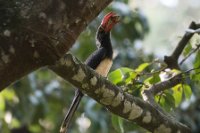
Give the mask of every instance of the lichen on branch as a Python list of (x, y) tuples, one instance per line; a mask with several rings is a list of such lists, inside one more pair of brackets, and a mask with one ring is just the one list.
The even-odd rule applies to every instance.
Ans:
[[(122, 89), (114, 85), (104, 78), (99, 75), (94, 71), (85, 65), (80, 62), (80, 61), (70, 54), (66, 54), (64, 57), (53, 66), (49, 67), (53, 71), (64, 79), (68, 81), (73, 85), (80, 89), (81, 91), (97, 101), (97, 102), (101, 104), (113, 113), (126, 119), (135, 122), (142, 127), (152, 132), (156, 133), (164, 130), (168, 133), (173, 133), (178, 132), (185, 133), (189, 133), (191, 132), (189, 128), (175, 120), (170, 117), (168, 117), (158, 110), (155, 107), (139, 98), (134, 97), (122, 91)], [(96, 78), (94, 83), (94, 77)]]

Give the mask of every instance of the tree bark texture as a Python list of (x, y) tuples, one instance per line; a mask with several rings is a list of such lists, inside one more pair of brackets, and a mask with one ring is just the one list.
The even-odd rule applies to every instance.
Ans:
[(79, 35), (85, 28), (112, 0), (101, 0), (103, 1), (95, 0), (34, 0), (0, 0), (0, 91), (15, 81), (20, 79), (20, 78), (37, 69), (44, 66), (51, 65), (65, 54), (74, 43)]
[(187, 133), (191, 132), (188, 128), (170, 117), (168, 117), (160, 112), (148, 103), (122, 92), (121, 89), (113, 85), (108, 81), (80, 62), (69, 54), (63, 57), (68, 50), (72, 46), (79, 35), (86, 27), (112, 0), (33, 0), (0, 0), (0, 91), (17, 80), (18, 80), (29, 73), (39, 68), (50, 65), (52, 70), (91, 97), (114, 113), (124, 118), (134, 122), (148, 130), (157, 133)]
[(191, 133), (190, 129), (184, 125), (180, 123), (170, 116), (164, 114), (158, 110), (150, 104), (140, 99), (130, 95), (124, 92), (118, 87), (112, 84), (107, 80), (99, 75), (94, 71), (82, 63), (70, 54), (66, 54), (64, 58), (61, 58), (59, 62), (54, 66), (50, 67), (55, 73), (59, 75), (64, 79), (68, 81), (73, 85), (78, 88), (84, 93), (91, 97), (101, 104), (113, 113), (126, 119), (134, 122), (144, 128), (154, 133)]

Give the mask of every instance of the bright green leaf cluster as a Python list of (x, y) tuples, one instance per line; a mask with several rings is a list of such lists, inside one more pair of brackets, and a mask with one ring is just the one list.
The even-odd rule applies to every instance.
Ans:
[(122, 67), (112, 72), (108, 75), (108, 79), (113, 83), (121, 87), (126, 89), (123, 91), (126, 91), (130, 93), (136, 93), (134, 94), (139, 95), (139, 93), (138, 89), (139, 89), (144, 85), (142, 84), (144, 83), (140, 82), (140, 78), (142, 74), (142, 73), (146, 67), (147, 68), (150, 64), (151, 63), (144, 63), (140, 65), (135, 69), (131, 69), (126, 67)]
[(171, 93), (167, 92), (163, 92), (160, 94), (155, 96), (155, 99), (158, 104), (159, 102), (159, 105), (163, 108), (168, 111), (172, 111), (170, 110), (175, 107), (175, 100), (173, 96), (172, 97)]
[[(126, 88), (123, 90), (128, 92), (132, 94), (135, 96), (139, 96), (141, 92), (143, 89), (147, 89), (151, 86), (159, 82), (161, 82), (160, 74), (164, 72), (162, 71), (150, 72), (147, 74), (143, 71), (147, 70), (145, 69), (151, 65), (151, 63), (144, 63), (140, 65), (135, 69), (131, 69), (126, 67), (119, 68), (112, 72), (108, 75), (108, 79), (115, 84), (122, 87), (122, 88)], [(185, 83), (183, 84), (179, 84), (175, 86), (171, 89), (166, 90), (162, 92), (161, 92), (155, 96), (155, 99), (158, 104), (165, 109), (165, 110), (170, 111), (174, 108), (179, 106), (185, 97), (186, 99), (190, 99), (192, 92), (190, 86)], [(180, 71), (174, 69), (163, 73), (166, 73), (168, 78), (172, 77), (172, 76), (180, 73)]]

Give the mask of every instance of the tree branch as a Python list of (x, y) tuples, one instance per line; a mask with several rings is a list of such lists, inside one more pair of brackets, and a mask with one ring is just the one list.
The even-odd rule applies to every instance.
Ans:
[(159, 108), (161, 110), (156, 103), (154, 99), (154, 96), (159, 93), (176, 85), (182, 82), (182, 73), (181, 73), (179, 74), (178, 74), (171, 78), (165, 81), (163, 81), (153, 85), (148, 89), (143, 91), (142, 94), (144, 100), (148, 102), (154, 106)]
[[(149, 89), (143, 91), (142, 94), (143, 99), (159, 109), (161, 112), (162, 110), (155, 101), (154, 98), (155, 95), (178, 84), (182, 81), (182, 73), (180, 73), (169, 79), (165, 81), (163, 81), (151, 86)], [(166, 56), (164, 57), (164, 61), (167, 65), (167, 68), (174, 69), (180, 69), (178, 63), (178, 59), (185, 47), (188, 43), (190, 39), (191, 39), (195, 32), (190, 32), (186, 32), (183, 37), (179, 42), (177, 46), (170, 56)], [(194, 22), (192, 22), (189, 27), (189, 29), (192, 29), (194, 31), (197, 29), (199, 29), (199, 24), (197, 24)]]
[(65, 54), (74, 43), (78, 36), (93, 19), (113, 0), (106, 0), (102, 1), (96, 0), (77, 0), (75, 3), (74, 0), (53, 0), (49, 1), (45, 0), (35, 1), (29, 1), (23, 0), (17, 1), (12, 1), (0, 1), (0, 43), (1, 41), (0, 50), (0, 91), (15, 81), (26, 75), (31, 72), (43, 66), (49, 65), (53, 64)]
[(99, 75), (94, 71), (85, 65), (83, 64), (70, 54), (66, 54), (64, 58), (63, 58), (54, 66), (50, 67), (54, 72), (78, 88), (84, 93), (91, 97), (104, 106), (113, 113), (126, 119), (135, 122), (142, 127), (146, 129), (155, 133), (166, 132), (170, 132), (174, 133), (176, 132), (187, 133), (191, 132), (189, 128), (171, 118), (166, 116), (152, 106), (148, 103), (143, 101), (140, 99), (123, 92), (120, 88), (112, 84), (104, 78)]
[[(164, 61), (168, 66), (168, 68), (175, 69), (180, 69), (178, 63), (178, 59), (186, 45), (187, 45), (189, 41), (192, 37), (195, 34), (193, 33), (186, 32), (182, 38), (179, 42), (177, 46), (173, 52), (170, 56), (166, 56), (164, 57)], [(195, 30), (199, 28), (200, 28), (199, 24), (197, 24), (194, 22), (192, 22), (189, 27), (189, 29)]]

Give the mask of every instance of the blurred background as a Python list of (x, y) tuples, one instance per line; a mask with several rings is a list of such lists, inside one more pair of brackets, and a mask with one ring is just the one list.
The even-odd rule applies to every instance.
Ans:
[[(121, 17), (121, 22), (113, 28), (111, 38), (115, 54), (115, 60), (111, 71), (123, 66), (131, 68), (135, 68), (140, 64), (146, 62), (151, 62), (157, 58), (162, 60), (165, 55), (170, 55), (176, 46), (181, 37), (185, 32), (191, 21), (199, 22), (200, 16), (199, 12), (200, 4), (199, 0), (122, 0), (115, 0), (84, 30), (71, 50), (74, 56), (78, 57), (82, 62), (96, 49), (95, 40), (95, 34), (103, 16), (108, 12), (111, 11), (117, 12)], [(30, 74), (6, 89), (0, 93), (0, 133), (57, 133), (64, 117), (73, 98), (75, 89), (70, 84), (66, 82), (45, 67)], [(115, 133), (119, 132), (130, 133), (143, 133), (148, 132), (143, 129), (127, 121), (123, 121), (121, 125), (123, 129), (117, 130), (116, 123), (121, 123), (121, 121), (116, 121), (116, 116), (114, 116), (104, 108), (89, 97), (85, 96), (82, 101), (71, 124), (69, 133)], [(190, 100), (184, 101), (175, 109), (170, 112), (179, 120), (191, 126), (194, 133), (200, 132), (200, 108), (199, 99), (200, 93), (199, 82), (191, 82), (192, 86), (193, 94)], [(192, 57), (181, 67), (186, 70), (191, 67), (195, 57)]]

